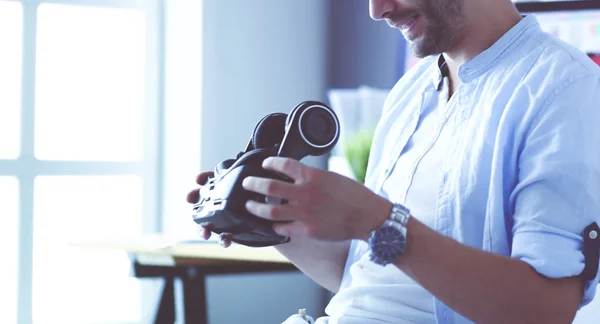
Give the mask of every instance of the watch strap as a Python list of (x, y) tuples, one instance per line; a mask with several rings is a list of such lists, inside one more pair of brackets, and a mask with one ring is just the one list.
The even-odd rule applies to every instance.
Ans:
[(390, 215), (384, 224), (384, 225), (388, 225), (393, 226), (399, 229), (405, 238), (407, 234), (407, 226), (408, 220), (410, 216), (410, 210), (402, 204), (397, 203), (393, 203), (392, 211), (391, 211)]

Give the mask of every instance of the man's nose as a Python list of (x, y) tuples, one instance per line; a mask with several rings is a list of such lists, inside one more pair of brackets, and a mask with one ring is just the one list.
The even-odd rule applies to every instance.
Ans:
[(381, 20), (387, 18), (394, 9), (394, 5), (393, 0), (370, 0), (370, 15), (372, 19), (377, 20)]

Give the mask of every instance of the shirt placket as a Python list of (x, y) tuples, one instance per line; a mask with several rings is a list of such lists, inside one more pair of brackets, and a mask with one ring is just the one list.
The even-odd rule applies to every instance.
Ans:
[(424, 92), (421, 98), (419, 106), (412, 114), (409, 121), (402, 132), (398, 143), (394, 148), (392, 152), (388, 156), (390, 157), (388, 164), (384, 170), (384, 174), (379, 180), (376, 187), (376, 192), (381, 192), (383, 186), (393, 172), (402, 151), (406, 145), (410, 137), (414, 134), (419, 118), (420, 113), (423, 107), (426, 103), (426, 96), (431, 92)]
[[(449, 204), (449, 199), (447, 186), (451, 168), (451, 163), (455, 162), (453, 156), (453, 149), (456, 145), (456, 141), (455, 132), (458, 126), (461, 125), (460, 121), (461, 103), (466, 95), (468, 97), (467, 91), (463, 90), (461, 92), (457, 91), (449, 102), (445, 125), (447, 136), (451, 137), (454, 145), (448, 148), (446, 152), (444, 161), (442, 162), (442, 166), (439, 185), (437, 191), (435, 214), (435, 223), (434, 227), (437, 232), (444, 235), (449, 236), (454, 222), (452, 215), (452, 211)], [(454, 115), (453, 119), (450, 117)]]
[(426, 148), (415, 160), (408, 174), (408, 178), (407, 185), (402, 195), (402, 200), (405, 200), (414, 179), (414, 175), (415, 175), (419, 165), (424, 157), (429, 153), (438, 140), (442, 130), (448, 121), (450, 117), (455, 106), (454, 102), (456, 101), (457, 94), (454, 95), (447, 103), (445, 98), (449, 97), (448, 96), (448, 87), (444, 85), (444, 87), (440, 94), (439, 93), (438, 105), (444, 105), (438, 109), (443, 109), (443, 113), (429, 142)]

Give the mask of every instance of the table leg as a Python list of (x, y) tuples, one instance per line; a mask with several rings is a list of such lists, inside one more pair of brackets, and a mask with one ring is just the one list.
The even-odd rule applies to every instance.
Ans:
[(183, 286), (184, 302), (185, 324), (208, 324), (208, 316), (207, 312), (205, 284), (206, 275), (194, 267), (190, 267), (187, 272), (187, 274), (182, 280)]
[(174, 281), (174, 277), (164, 277), (164, 285), (159, 304), (155, 317), (154, 324), (170, 324), (174, 323), (176, 318), (175, 311)]
[(184, 320), (186, 324), (208, 324), (207, 303), (205, 281), (207, 275), (240, 274), (273, 272), (290, 271), (299, 271), (293, 264), (275, 263), (247, 263), (241, 262), (237, 264), (193, 265), (166, 266), (162, 265), (142, 264), (137, 261), (136, 255), (132, 253), (130, 257), (132, 263), (130, 275), (137, 278), (163, 278), (165, 282), (159, 305), (154, 317), (154, 324), (173, 324), (177, 316), (175, 304), (174, 278), (181, 278), (183, 289)]

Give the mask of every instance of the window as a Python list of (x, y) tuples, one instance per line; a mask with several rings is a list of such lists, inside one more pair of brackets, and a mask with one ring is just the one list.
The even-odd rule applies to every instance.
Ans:
[(143, 283), (129, 276), (129, 261), (123, 252), (74, 249), (69, 243), (84, 239), (107, 239), (160, 231), (162, 147), (164, 143), (161, 116), (161, 0), (13, 0), (0, 2), (0, 180), (0, 213), (4, 221), (0, 231), (0, 249), (7, 266), (0, 267), (0, 323), (143, 323)]
[(0, 300), (3, 304), (1, 314), (3, 322), (10, 323), (16, 323), (17, 315), (17, 305), (16, 301), (17, 291), (17, 284), (16, 280), (18, 271), (17, 264), (18, 258), (17, 254), (18, 238), (18, 207), (19, 185), (17, 178), (13, 177), (0, 176), (0, 212), (3, 224), (0, 228), (0, 252), (4, 261), (0, 271)]
[(35, 156), (41, 160), (110, 161), (142, 161), (144, 155), (143, 132), (145, 121), (144, 114), (149, 112), (145, 107), (145, 79), (146, 53), (144, 12), (135, 9), (103, 8), (54, 4), (41, 4), (37, 11), (35, 114)]
[(2, 44), (2, 51), (0, 51), (0, 95), (0, 159), (15, 159), (19, 154), (19, 148), (20, 144), (19, 135), (20, 129), (19, 125), (20, 121), (21, 77), (22, 37), (23, 32), (22, 27), (22, 8), (20, 4), (15, 2), (0, 2), (0, 44)]
[(104, 240), (113, 236), (124, 236), (141, 233), (142, 228), (143, 182), (142, 177), (135, 175), (101, 176), (78, 176), (54, 175), (36, 177), (34, 185), (33, 288), (33, 319), (35, 323), (84, 322), (92, 320), (97, 323), (136, 322), (140, 320), (140, 282), (134, 278), (128, 277), (129, 263), (126, 257), (120, 253), (101, 251), (92, 252), (88, 249), (75, 250), (67, 245), (69, 241), (93, 239)]

